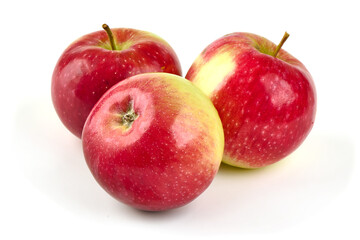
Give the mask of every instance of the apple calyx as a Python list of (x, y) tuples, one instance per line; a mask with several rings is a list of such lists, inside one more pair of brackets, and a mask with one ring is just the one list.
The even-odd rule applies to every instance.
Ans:
[(115, 42), (115, 39), (112, 32), (110, 28), (107, 24), (103, 24), (102, 27), (106, 32), (108, 36), (110, 42), (111, 50), (117, 50)]
[(283, 45), (287, 39), (290, 35), (286, 32), (285, 33), (279, 44), (277, 46), (273, 54), (273, 57), (277, 58), (276, 57), (277, 55)]
[(125, 129), (129, 129), (132, 125), (134, 121), (138, 118), (139, 115), (135, 112), (133, 105), (133, 101), (130, 101), (129, 106), (126, 112), (125, 112), (121, 114), (120, 123)]

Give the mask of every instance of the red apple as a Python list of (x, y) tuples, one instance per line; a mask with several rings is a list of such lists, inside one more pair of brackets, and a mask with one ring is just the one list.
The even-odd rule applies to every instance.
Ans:
[(118, 200), (139, 209), (153, 211), (165, 210), (182, 206), (193, 200), (208, 187), (218, 170), (222, 158), (224, 143), (223, 132), (221, 121), (215, 108), (209, 99), (189, 81), (176, 75), (164, 73), (146, 73), (131, 77), (117, 84), (102, 96), (91, 112), (85, 124), (82, 137), (84, 155), (89, 168), (97, 181), (108, 193)]
[(125, 78), (138, 74), (148, 72), (166, 72), (181, 75), (181, 68), (177, 56), (169, 44), (159, 37), (151, 33), (134, 29), (118, 28), (110, 30), (105, 23), (103, 26), (106, 31), (99, 31), (84, 36), (72, 43), (64, 52), (58, 61), (53, 73), (51, 90), (53, 103), (57, 113), (65, 126), (75, 135), (80, 138), (85, 121), (92, 108), (103, 94), (112, 86)]
[(314, 122), (316, 109), (316, 95), (314, 83), (310, 74), (302, 63), (285, 51), (280, 48), (288, 36), (287, 32), (278, 47), (273, 43), (266, 39), (257, 35), (248, 33), (234, 33), (225, 36), (210, 44), (195, 61), (187, 73), (186, 78), (191, 81), (210, 97), (216, 108), (222, 121), (225, 135), (225, 147), (223, 161), (234, 166), (246, 168), (256, 168), (263, 167), (276, 162), (293, 152), (304, 140), (312, 128)]

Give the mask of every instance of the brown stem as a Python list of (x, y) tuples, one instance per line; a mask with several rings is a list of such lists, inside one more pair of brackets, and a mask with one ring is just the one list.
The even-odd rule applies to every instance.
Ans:
[(109, 38), (112, 51), (113, 50), (118, 50), (116, 49), (115, 40), (113, 34), (111, 30), (107, 24), (103, 24), (102, 26), (103, 28), (106, 32)]
[(286, 32), (285, 33), (282, 39), (279, 44), (278, 44), (274, 53), (273, 52), (273, 57), (277, 58), (276, 57), (277, 55), (283, 45), (287, 39), (290, 35)]

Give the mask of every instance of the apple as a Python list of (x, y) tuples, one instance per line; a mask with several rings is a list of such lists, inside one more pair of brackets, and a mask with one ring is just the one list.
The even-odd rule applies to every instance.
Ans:
[(191, 81), (203, 91), (210, 98), (217, 109), (223, 125), (225, 138), (225, 146), (223, 162), (237, 167), (248, 168), (260, 168), (276, 162), (287, 156), (301, 144), (309, 133), (314, 123), (316, 108), (316, 93), (313, 80), (309, 72), (301, 62), (281, 48), (288, 36), (287, 32), (278, 46), (267, 39), (254, 34), (237, 32), (222, 37), (210, 44), (197, 58), (188, 71), (186, 78)]
[(92, 110), (85, 124), (82, 137), (84, 155), (88, 166), (97, 182), (112, 196), (116, 199), (135, 208), (150, 211), (158, 211), (170, 209), (185, 205), (201, 194), (209, 185), (217, 172), (222, 159), (224, 144), (224, 137), (221, 121), (215, 108), (208, 97), (186, 79), (173, 74), (163, 73), (146, 73), (131, 77), (117, 84), (104, 94)]
[(53, 104), (58, 115), (65, 126), (75, 135), (80, 138), (85, 121), (92, 108), (104, 93), (113, 85), (124, 79), (137, 74), (148, 72), (166, 72), (181, 75), (181, 69), (179, 61), (174, 51), (169, 44), (159, 37), (149, 32), (125, 28), (116, 28), (111, 30), (105, 23), (102, 27), (106, 30), (95, 32), (84, 36), (72, 43), (64, 52), (58, 61), (53, 72), (51, 89)]

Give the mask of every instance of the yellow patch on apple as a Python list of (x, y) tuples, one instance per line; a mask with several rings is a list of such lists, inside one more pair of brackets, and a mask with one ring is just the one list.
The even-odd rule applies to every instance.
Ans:
[(205, 63), (203, 63), (204, 60), (200, 55), (196, 62), (196, 65), (203, 65), (195, 76), (195, 77), (192, 81), (195, 85), (201, 89), (206, 95), (210, 97), (210, 96), (219, 85), (221, 83), (225, 83), (224, 79), (231, 74), (236, 67), (236, 64), (232, 55), (228, 52), (220, 52), (214, 57), (209, 61)]

